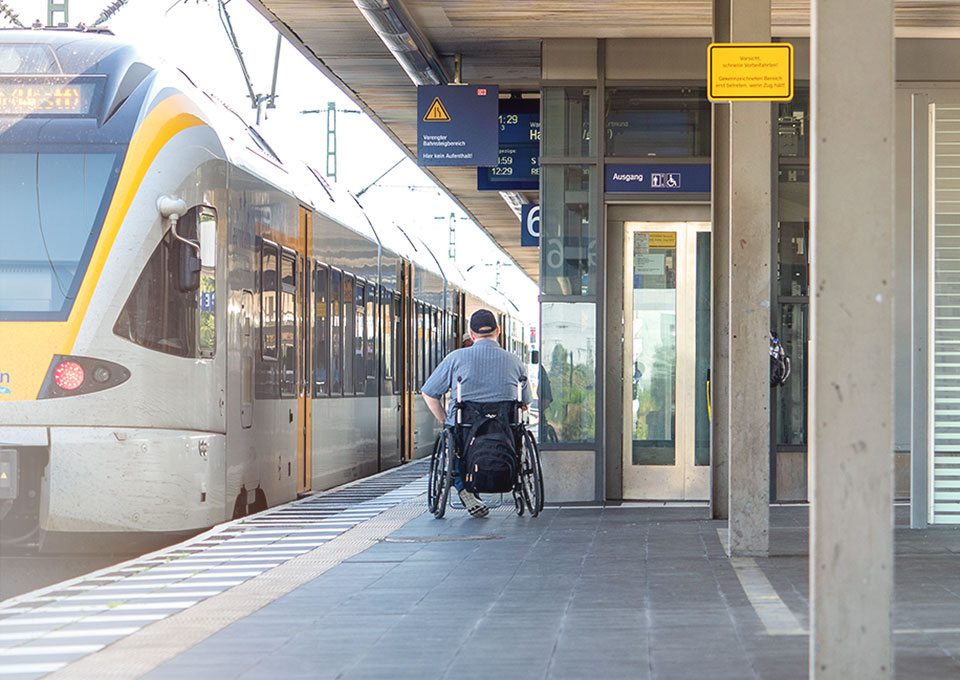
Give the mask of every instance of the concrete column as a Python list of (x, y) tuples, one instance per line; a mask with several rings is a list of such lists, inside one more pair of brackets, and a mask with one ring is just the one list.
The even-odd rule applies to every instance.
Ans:
[[(729, 519), (729, 401), (730, 397), (729, 366), (729, 278), (730, 272), (729, 171), (730, 105), (726, 103), (713, 103), (712, 108), (713, 133), (711, 210), (712, 208), (712, 276), (713, 282), (711, 388), (711, 464), (712, 468), (711, 507), (712, 519)], [(730, 0), (713, 0), (713, 42), (730, 42)]]
[[(730, 226), (729, 327), (730, 422), (729, 441), (729, 539), (731, 556), (763, 556), (769, 552), (769, 357), (771, 226), (772, 213), (771, 204), (771, 104), (767, 102), (740, 102), (730, 105), (729, 222)], [(731, 4), (731, 42), (770, 42), (770, 0), (737, 0)]]
[(894, 0), (813, 1), (812, 5), (811, 100), (811, 300), (809, 396), (811, 486), (810, 535), (810, 677), (818, 680), (860, 678), (893, 678), (891, 602), (893, 585), (892, 519), (893, 416), (892, 411), (894, 126)]

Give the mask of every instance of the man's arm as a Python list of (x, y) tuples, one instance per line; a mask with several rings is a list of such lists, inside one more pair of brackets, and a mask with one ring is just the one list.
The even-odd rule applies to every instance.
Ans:
[(441, 400), (430, 396), (425, 393), (420, 394), (431, 412), (442, 425), (445, 421), (446, 415)]

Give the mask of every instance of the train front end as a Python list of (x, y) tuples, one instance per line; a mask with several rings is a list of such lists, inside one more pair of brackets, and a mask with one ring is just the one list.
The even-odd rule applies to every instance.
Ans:
[[(187, 169), (163, 166), (165, 145), (181, 131), (201, 125), (199, 118), (170, 103), (178, 95), (157, 92), (156, 74), (130, 47), (108, 36), (64, 31), (0, 30), (0, 546), (15, 544), (36, 546), (74, 536), (80, 542), (47, 549), (96, 548), (98, 539), (209, 526), (222, 518), (223, 509), (195, 508), (209, 480), (223, 479), (223, 462), (211, 463), (224, 438), (205, 434), (224, 430), (215, 408), (195, 409), (196, 424), (184, 413), (193, 406), (186, 398), (158, 418), (150, 406), (151, 374), (186, 372), (180, 386), (210, 393), (210, 368), (200, 381), (189, 376), (192, 363), (151, 368), (152, 354), (117, 335), (118, 319), (128, 312), (130, 292), (166, 224), (155, 203), (169, 181), (191, 174)], [(162, 300), (154, 300), (153, 311), (163, 316)], [(179, 490), (187, 477), (190, 500)]]

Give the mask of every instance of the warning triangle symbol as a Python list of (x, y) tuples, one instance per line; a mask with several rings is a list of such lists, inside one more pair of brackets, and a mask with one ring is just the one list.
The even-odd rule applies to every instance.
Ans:
[(437, 96), (433, 101), (424, 118), (422, 119), (426, 122), (448, 122), (452, 120), (440, 100)]
[(0, 480), (7, 479), (7, 473), (5, 472), (0, 472)]

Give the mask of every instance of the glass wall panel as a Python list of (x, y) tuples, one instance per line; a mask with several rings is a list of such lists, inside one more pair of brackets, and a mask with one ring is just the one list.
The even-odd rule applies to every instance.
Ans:
[(595, 120), (597, 104), (596, 88), (570, 87), (549, 87), (542, 90), (541, 110), (542, 126), (541, 156), (551, 156), (585, 158), (593, 156), (595, 152), (595, 141), (591, 132), (591, 121)]
[(651, 233), (636, 233), (633, 238), (634, 268), (632, 324), (633, 331), (631, 360), (633, 373), (631, 430), (632, 434), (632, 465), (651, 465), (672, 466), (676, 464), (676, 437), (677, 291), (677, 245), (675, 233), (663, 234), (673, 239), (664, 239), (655, 251), (650, 247)]
[(594, 167), (583, 165), (544, 166), (542, 170), (541, 191), (541, 285), (544, 293), (550, 295), (595, 295), (597, 286), (596, 253), (599, 206), (592, 205), (597, 174)]
[(784, 385), (772, 388), (775, 396), (777, 429), (776, 440), (777, 444), (792, 445), (805, 445), (807, 441), (806, 392), (807, 386), (806, 353), (808, 304), (802, 303), (796, 304), (781, 304), (779, 322), (777, 331), (784, 350), (791, 360), (791, 375)]
[(596, 367), (596, 309), (594, 303), (542, 303), (541, 308), (542, 348), (542, 367), (540, 392), (541, 398), (541, 441), (556, 441), (562, 443), (591, 443), (595, 441)]
[(711, 105), (706, 98), (706, 88), (611, 88), (606, 91), (605, 128), (607, 134), (605, 154), (612, 157), (710, 157)]
[(782, 222), (778, 224), (777, 243), (777, 294), (781, 296), (799, 297), (808, 295), (808, 269), (807, 262), (808, 240), (808, 222)]
[(809, 88), (796, 88), (793, 101), (778, 104), (778, 148), (780, 157), (808, 157), (809, 153), (808, 135), (809, 131)]
[(701, 466), (710, 465), (710, 439), (711, 431), (708, 406), (709, 397), (707, 384), (710, 376), (711, 350), (711, 315), (710, 311), (711, 299), (711, 249), (710, 245), (711, 233), (701, 232), (696, 235), (697, 242), (696, 259), (697, 264), (696, 283), (696, 355), (695, 378), (696, 402), (694, 411), (695, 415), (695, 465)]

